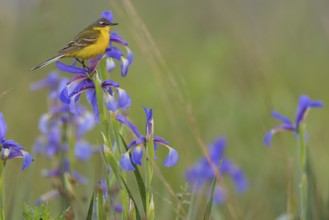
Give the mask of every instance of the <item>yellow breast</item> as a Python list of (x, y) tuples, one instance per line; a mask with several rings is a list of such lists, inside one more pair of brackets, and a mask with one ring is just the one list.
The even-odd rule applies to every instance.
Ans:
[(100, 31), (100, 34), (96, 42), (82, 49), (71, 54), (69, 55), (79, 59), (84, 60), (92, 59), (104, 53), (109, 43), (109, 37), (110, 39), (109, 31), (109, 27), (102, 28), (98, 28), (96, 27), (93, 29)]

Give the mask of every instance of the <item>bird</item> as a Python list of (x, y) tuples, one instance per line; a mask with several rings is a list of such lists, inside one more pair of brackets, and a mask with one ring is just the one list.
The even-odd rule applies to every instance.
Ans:
[(30, 70), (35, 70), (43, 67), (49, 64), (59, 60), (59, 59), (67, 57), (74, 58), (81, 63), (84, 68), (88, 68), (84, 63), (85, 60), (93, 59), (102, 54), (105, 53), (107, 47), (109, 43), (110, 37), (110, 27), (119, 24), (117, 23), (111, 23), (108, 19), (104, 18), (99, 18), (93, 23), (77, 34), (72, 41), (70, 41), (62, 50), (58, 51), (57, 55), (45, 61)]

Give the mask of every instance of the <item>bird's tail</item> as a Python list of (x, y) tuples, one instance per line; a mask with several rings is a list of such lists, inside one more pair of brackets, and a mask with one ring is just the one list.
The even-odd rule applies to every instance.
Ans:
[(38, 65), (31, 69), (31, 70), (35, 70), (43, 67), (51, 63), (56, 61), (64, 56), (65, 55), (58, 55), (54, 57), (49, 59), (46, 61)]

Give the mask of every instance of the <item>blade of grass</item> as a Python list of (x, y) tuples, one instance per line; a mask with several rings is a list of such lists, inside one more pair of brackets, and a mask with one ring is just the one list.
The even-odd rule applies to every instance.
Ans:
[(93, 207), (94, 199), (94, 193), (93, 193), (90, 203), (87, 216), (86, 220), (92, 220)]
[(129, 188), (128, 187), (128, 186), (124, 180), (124, 179), (121, 178), (124, 185), (127, 191), (130, 198), (133, 202), (136, 210), (136, 220), (141, 220), (141, 218), (140, 213), (138, 209), (137, 204), (133, 196), (132, 195), (132, 194)]
[(212, 205), (215, 189), (217, 177), (216, 179), (217, 174), (216, 176), (217, 173), (218, 173), (219, 176), (219, 173), (222, 162), (222, 158), (218, 166), (217, 172), (215, 175), (214, 174), (214, 178), (211, 185), (211, 189), (209, 197), (207, 201), (206, 209), (203, 217), (203, 220), (207, 220), (209, 219), (212, 207)]

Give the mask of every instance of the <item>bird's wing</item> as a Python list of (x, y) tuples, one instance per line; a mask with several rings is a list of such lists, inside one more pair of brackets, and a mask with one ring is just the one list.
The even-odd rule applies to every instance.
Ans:
[(96, 42), (99, 36), (100, 32), (97, 30), (84, 30), (77, 34), (75, 38), (62, 49), (57, 53), (60, 55), (64, 55), (75, 52), (83, 48)]

